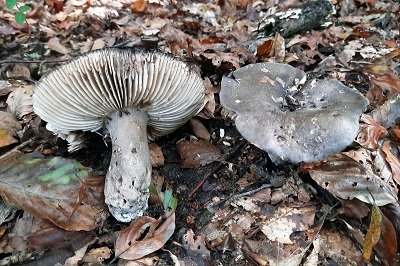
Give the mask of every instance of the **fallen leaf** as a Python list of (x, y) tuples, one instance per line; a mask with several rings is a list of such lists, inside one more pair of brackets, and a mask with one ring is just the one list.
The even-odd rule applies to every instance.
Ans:
[(17, 132), (21, 130), (22, 130), (22, 128), (20, 124), (15, 119), (13, 115), (7, 112), (4, 112), (0, 111), (0, 148), (3, 147), (13, 144), (18, 142), (18, 141), (15, 137), (17, 136)]
[(380, 213), (382, 217), (381, 235), (377, 244), (375, 245), (374, 250), (377, 252), (378, 256), (385, 260), (387, 265), (395, 265), (394, 263), (397, 257), (397, 246), (398, 248), (397, 240), (396, 231), (392, 222), (383, 214), (385, 213)]
[(80, 249), (95, 238), (95, 234), (92, 232), (72, 231), (68, 231), (60, 228), (56, 226), (50, 222), (45, 220), (41, 220), (41, 222), (32, 228), (32, 232), (27, 238), (30, 246), (36, 250), (47, 250), (45, 249), (54, 250), (67, 249), (76, 250)]
[(198, 138), (210, 141), (211, 136), (207, 129), (204, 125), (199, 119), (193, 118), (189, 120), (189, 123), (193, 132), (194, 135)]
[(184, 140), (177, 143), (177, 150), (181, 157), (181, 167), (186, 168), (197, 168), (206, 165), (215, 161), (219, 160), (221, 156), (221, 152), (217, 147), (205, 140), (201, 140), (191, 141)]
[(151, 159), (151, 164), (153, 168), (155, 168), (163, 166), (165, 161), (163, 153), (161, 149), (158, 145), (154, 143), (150, 143), (149, 146), (150, 153)]
[(387, 140), (385, 141), (384, 141), (382, 146), (381, 148), (384, 155), (384, 157), (386, 161), (389, 165), (390, 166), (393, 178), (397, 185), (400, 185), (400, 161), (397, 155), (399, 155), (399, 152), (397, 148)]
[(379, 209), (375, 204), (372, 208), (371, 212), (371, 216), (369, 228), (366, 235), (364, 239), (363, 248), (363, 256), (365, 260), (369, 262), (372, 254), (372, 251), (374, 247), (378, 242), (380, 238), (381, 234), (382, 221), (382, 217)]
[(357, 142), (364, 147), (370, 149), (377, 149), (378, 147), (378, 140), (389, 135), (386, 129), (373, 119), (373, 117), (369, 115), (363, 114), (361, 115), (360, 121), (362, 122), (360, 131), (356, 139), (356, 143)]
[(308, 231), (314, 223), (315, 215), (315, 207), (312, 206), (299, 208), (287, 207), (281, 207), (278, 208), (272, 216), (262, 223), (261, 230), (267, 237), (270, 241), (277, 241), (283, 244), (293, 244), (294, 242), (291, 238), (292, 232), (304, 231)]
[(6, 102), (8, 106), (7, 107), (8, 111), (12, 114), (19, 119), (20, 119), (24, 116), (29, 114), (33, 112), (33, 102), (32, 98), (33, 90), (34, 87), (31, 85), (24, 85), (26, 86), (19, 87), (12, 92), (8, 97)]
[(307, 170), (310, 174), (311, 178), (318, 183), (318, 185), (327, 190), (334, 195), (342, 199), (351, 199), (356, 198), (362, 201), (370, 204), (375, 201), (378, 206), (386, 205), (390, 203), (397, 202), (397, 188), (390, 185), (388, 181), (382, 179), (370, 170), (368, 166), (347, 156), (339, 154), (328, 158), (320, 165)]
[(110, 248), (106, 247), (99, 247), (101, 248), (97, 248), (93, 249), (86, 253), (82, 260), (83, 263), (86, 264), (95, 264), (99, 265), (103, 263), (104, 261), (105, 260), (110, 258), (112, 252)]
[(81, 230), (86, 231), (90, 231), (102, 225), (105, 219), (103, 193), (104, 185), (104, 178), (97, 176), (91, 175), (90, 170), (74, 160), (58, 157), (48, 158), (36, 157), (31, 154), (25, 154), (16, 157), (14, 160), (0, 160), (0, 194), (7, 204), (13, 204), (29, 212), (34, 216), (49, 220), (61, 228), (67, 230), (76, 231)]
[(206, 238), (203, 236), (195, 236), (195, 235), (191, 229), (188, 229), (186, 233), (183, 235), (182, 240), (182, 246), (185, 250), (189, 258), (194, 265), (204, 265), (205, 262), (209, 260), (210, 256), (210, 250), (207, 248), (206, 243)]
[[(162, 248), (172, 235), (175, 229), (175, 214), (172, 214), (157, 228), (161, 221), (150, 217), (142, 216), (133, 221), (128, 227), (123, 230), (117, 239), (115, 245), (115, 256), (127, 260), (137, 260)], [(147, 229), (148, 231), (142, 239), (142, 235)]]
[(47, 45), (48, 49), (52, 50), (61, 54), (65, 54), (63, 55), (69, 54), (71, 53), (71, 49), (66, 47), (62, 44), (60, 42), (59, 38), (55, 37), (52, 37), (47, 43)]
[(142, 13), (146, 10), (147, 4), (147, 0), (135, 0), (132, 4), (131, 9), (133, 13)]

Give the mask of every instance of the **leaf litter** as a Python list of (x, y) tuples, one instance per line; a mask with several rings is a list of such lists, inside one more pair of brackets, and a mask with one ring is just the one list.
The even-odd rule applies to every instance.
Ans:
[[(343, 266), (361, 263), (366, 249), (372, 264), (394, 265), (396, 258), (397, 242), (400, 236), (398, 194), (400, 163), (398, 142), (399, 138), (399, 36), (398, 17), (400, 6), (396, 1), (323, 1), (319, 21), (311, 21), (305, 1), (275, 1), (235, 0), (194, 2), (190, 1), (130, 1), (48, 0), (27, 3), (31, 8), (27, 13), (27, 23), (18, 26), (12, 13), (0, 5), (0, 14), (5, 22), (0, 27), (1, 62), (0, 70), (0, 156), (11, 151), (18, 155), (16, 159), (1, 160), (2, 196), (24, 210), (23, 215), (15, 216), (14, 211), (8, 210), (0, 231), (0, 247), (5, 257), (2, 263), (23, 262), (34, 258), (31, 248), (39, 251), (66, 248), (55, 244), (68, 239), (67, 248), (71, 251), (58, 263), (111, 263), (124, 248), (128, 259), (149, 255), (136, 262), (150, 265), (168, 260), (181, 263), (247, 265), (251, 262), (262, 265), (327, 265), (333, 262)], [(206, 87), (206, 106), (199, 115), (179, 131), (151, 144), (153, 172), (151, 203), (147, 215), (127, 227), (108, 217), (101, 201), (101, 182), (110, 158), (103, 136), (82, 134), (67, 136), (73, 145), (55, 139), (45, 128), (45, 124), (32, 114), (30, 85), (47, 71), (81, 53), (110, 46), (158, 49), (200, 66)], [(274, 165), (265, 152), (244, 141), (234, 128), (234, 118), (219, 102), (221, 77), (245, 65), (270, 61), (289, 64), (316, 78), (337, 79), (364, 94), (370, 100), (370, 106), (360, 119), (361, 127), (355, 142), (344, 151), (324, 160), (301, 165)], [(290, 23), (299, 19), (308, 24), (302, 28), (293, 30)], [(95, 170), (89, 175), (80, 163), (91, 167)], [(377, 222), (378, 212), (381, 218), (380, 227)], [(121, 265), (130, 263), (120, 258)], [(28, 167), (27, 162), (39, 159)], [(121, 232), (116, 243), (116, 232)], [(338, 224), (347, 229), (340, 231)]]

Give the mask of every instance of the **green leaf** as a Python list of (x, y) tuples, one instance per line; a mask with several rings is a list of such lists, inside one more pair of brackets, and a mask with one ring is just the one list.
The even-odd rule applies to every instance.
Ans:
[(177, 205), (177, 197), (176, 199), (173, 195), (173, 192), (171, 187), (167, 187), (165, 193), (164, 192), (163, 205), (165, 213), (165, 216), (168, 217), (173, 213), (175, 212)]
[(26, 19), (26, 15), (24, 13), (18, 12), (15, 15), (15, 19), (17, 23), (21, 25), (22, 24), (24, 23)]
[(13, 9), (16, 5), (18, 1), (19, 0), (6, 0), (6, 7), (9, 9)]
[(30, 11), (31, 7), (27, 5), (22, 5), (24, 6), (19, 7), (19, 12), (26, 13), (29, 9)]

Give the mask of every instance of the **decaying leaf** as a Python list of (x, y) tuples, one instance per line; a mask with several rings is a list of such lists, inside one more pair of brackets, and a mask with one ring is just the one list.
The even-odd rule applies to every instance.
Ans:
[(206, 165), (215, 161), (219, 160), (221, 156), (221, 152), (217, 147), (205, 140), (201, 140), (191, 141), (184, 140), (177, 143), (177, 149), (181, 157), (181, 167), (186, 168), (197, 168)]
[(104, 221), (107, 215), (104, 213), (103, 198), (104, 180), (102, 177), (91, 175), (90, 170), (74, 160), (57, 157), (49, 158), (35, 157), (32, 153), (19, 156), (13, 160), (5, 160), (0, 161), (0, 194), (5, 201), (9, 204), (13, 204), (29, 212), (34, 216), (49, 220), (59, 227), (67, 230), (76, 231), (80, 230), (89, 231), (100, 226)]
[(15, 137), (17, 136), (17, 132), (21, 130), (22, 128), (20, 124), (15, 119), (11, 113), (5, 112), (0, 111), (0, 148), (3, 147), (13, 144), (18, 142), (18, 141)]
[[(172, 235), (175, 229), (175, 214), (172, 214), (158, 227), (161, 221), (150, 217), (143, 216), (138, 218), (131, 223), (131, 225), (124, 229), (116, 240), (115, 247), (115, 251), (116, 257), (128, 260), (134, 260), (139, 259), (163, 247), (164, 245)], [(147, 230), (146, 234), (143, 237), (142, 234)]]
[(151, 164), (153, 168), (155, 168), (160, 167), (164, 165), (164, 157), (163, 153), (161, 149), (158, 145), (154, 143), (150, 143), (149, 146), (150, 153), (151, 159)]
[(96, 248), (91, 250), (84, 255), (83, 260), (82, 258), (83, 263), (90, 264), (99, 264), (103, 263), (103, 261), (111, 257), (111, 253), (112, 253), (111, 249), (107, 247), (99, 247), (101, 248)]
[(350, 199), (357, 198), (362, 201), (367, 203), (371, 203), (375, 201), (378, 206), (386, 205), (390, 203), (397, 202), (397, 188), (390, 185), (388, 181), (383, 180), (369, 169), (369, 167), (361, 162), (353, 160), (352, 158), (342, 154), (338, 154), (323, 161), (321, 165), (313, 167), (307, 170), (310, 174), (312, 179), (316, 181), (321, 187), (327, 190), (334, 195), (342, 199)]
[(206, 246), (206, 240), (204, 236), (195, 236), (195, 235), (191, 229), (190, 229), (183, 235), (182, 240), (182, 245), (183, 247), (186, 251), (188, 256), (191, 260), (191, 261), (197, 265), (203, 265), (205, 261), (208, 261), (210, 257), (210, 251)]
[(379, 209), (375, 204), (372, 208), (371, 215), (371, 219), (368, 231), (364, 239), (363, 250), (363, 256), (366, 261), (370, 261), (371, 255), (372, 255), (372, 251), (374, 247), (378, 242), (380, 238), (381, 235), (382, 217)]
[(308, 207), (299, 208), (285, 207), (279, 207), (272, 217), (262, 224), (261, 231), (272, 241), (277, 241), (283, 244), (292, 244), (294, 243), (291, 238), (292, 233), (299, 231), (305, 231), (309, 230), (314, 223), (315, 213), (315, 207)]
[(19, 87), (12, 92), (8, 97), (6, 103), (7, 103), (8, 111), (16, 117), (20, 119), (24, 116), (33, 112), (33, 102), (32, 98), (33, 90), (34, 87), (31, 85), (25, 85), (27, 86)]

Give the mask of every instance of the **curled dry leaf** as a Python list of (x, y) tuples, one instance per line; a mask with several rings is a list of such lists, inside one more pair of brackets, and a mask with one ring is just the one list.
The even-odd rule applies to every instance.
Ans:
[(149, 146), (150, 153), (151, 159), (151, 164), (153, 168), (160, 167), (164, 165), (164, 161), (165, 161), (163, 153), (161, 149), (158, 145), (154, 143), (150, 143)]
[(20, 119), (24, 116), (29, 114), (33, 112), (33, 102), (32, 98), (33, 90), (34, 87), (31, 85), (25, 85), (27, 86), (19, 87), (12, 92), (8, 97), (6, 102), (8, 106), (7, 107), (9, 112), (19, 119)]
[(201, 140), (191, 141), (184, 140), (177, 143), (177, 149), (181, 157), (181, 167), (186, 168), (195, 168), (206, 165), (215, 161), (219, 160), (221, 156), (221, 151), (214, 145), (205, 140)]
[(15, 119), (11, 113), (5, 112), (0, 111), (0, 148), (3, 147), (13, 144), (18, 142), (18, 140), (13, 137), (17, 136), (17, 132), (21, 130), (22, 128), (20, 124)]
[(211, 137), (209, 132), (202, 122), (199, 119), (193, 118), (189, 120), (189, 123), (193, 132), (194, 135), (198, 138), (203, 139), (209, 141)]
[(355, 141), (364, 147), (370, 149), (377, 149), (378, 147), (378, 140), (382, 138), (387, 136), (388, 134), (387, 130), (377, 122), (374, 120), (372, 116), (363, 114), (360, 119), (362, 123), (361, 125), (361, 129)]
[(90, 231), (102, 225), (107, 216), (104, 212), (104, 196), (103, 192), (104, 188), (104, 180), (102, 177), (91, 175), (90, 169), (83, 166), (78, 162), (74, 160), (58, 157), (48, 158), (36, 157), (30, 154), (16, 156), (13, 160), (5, 159), (0, 161), (0, 194), (7, 204), (13, 204), (31, 213), (33, 216), (49, 220), (59, 227), (66, 230), (75, 231), (81, 230), (86, 231)]
[[(115, 245), (115, 253), (117, 257), (127, 260), (134, 260), (139, 259), (154, 252), (163, 247), (172, 235), (175, 229), (175, 214), (172, 214), (158, 227), (161, 221), (150, 217), (144, 216), (138, 218), (131, 223), (128, 227), (123, 230), (117, 239)], [(146, 236), (141, 235), (147, 230)]]
[[(381, 177), (372, 172), (369, 166), (362, 161), (358, 160), (357, 161), (343, 154), (339, 154), (325, 159), (322, 164), (312, 166), (307, 169), (306, 163), (303, 167), (310, 173), (312, 179), (318, 183), (318, 185), (327, 190), (334, 195), (342, 199), (351, 199), (356, 198), (367, 203), (371, 203), (375, 201), (378, 206), (382, 206), (390, 203), (397, 202), (397, 188), (392, 186), (391, 185), (388, 180), (382, 180)], [(367, 160), (372, 163), (372, 158)]]

